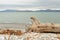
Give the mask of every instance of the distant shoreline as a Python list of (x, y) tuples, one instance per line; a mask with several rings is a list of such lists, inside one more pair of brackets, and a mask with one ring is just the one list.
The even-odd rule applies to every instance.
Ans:
[(0, 11), (1, 12), (60, 12), (60, 10), (52, 10), (48, 9), (46, 10), (6, 10)]

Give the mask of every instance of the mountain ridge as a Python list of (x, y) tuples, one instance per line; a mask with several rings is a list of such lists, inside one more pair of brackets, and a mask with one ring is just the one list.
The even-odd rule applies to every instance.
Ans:
[(60, 12), (60, 10), (53, 10), (47, 9), (45, 10), (4, 10), (0, 11), (1, 12)]

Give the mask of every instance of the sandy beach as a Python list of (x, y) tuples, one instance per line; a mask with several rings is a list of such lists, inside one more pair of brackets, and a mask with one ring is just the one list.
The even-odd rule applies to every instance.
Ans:
[[(60, 36), (60, 34), (48, 33), (36, 33), (32, 32), (30, 33), (26, 33), (20, 36), (12, 35), (8, 36), (10, 35), (1, 35), (0, 33), (0, 40), (56, 40), (60, 40), (59, 38), (60, 38), (59, 34)], [(8, 39), (8, 38), (9, 38), (10, 39)]]

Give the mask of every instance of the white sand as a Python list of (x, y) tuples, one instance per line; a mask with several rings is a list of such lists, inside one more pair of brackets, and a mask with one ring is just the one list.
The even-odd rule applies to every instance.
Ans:
[[(60, 40), (57, 38), (57, 34), (49, 33), (26, 33), (23, 35), (19, 36), (11, 35), (9, 40)], [(0, 35), (0, 40), (8, 40), (9, 35)]]

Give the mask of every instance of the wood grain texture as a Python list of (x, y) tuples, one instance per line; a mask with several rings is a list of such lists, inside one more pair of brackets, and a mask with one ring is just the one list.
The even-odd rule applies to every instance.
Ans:
[(56, 33), (60, 33), (60, 24), (48, 23), (40, 23), (37, 18), (33, 17), (31, 17), (32, 21), (32, 25), (29, 27), (28, 27), (27, 31), (30, 32), (44, 32), (48, 33), (49, 32)]

